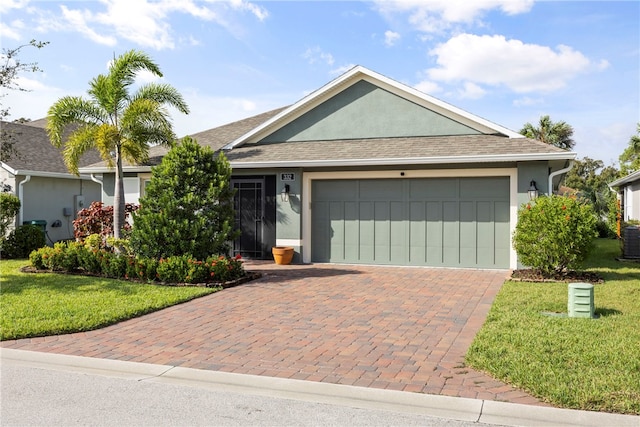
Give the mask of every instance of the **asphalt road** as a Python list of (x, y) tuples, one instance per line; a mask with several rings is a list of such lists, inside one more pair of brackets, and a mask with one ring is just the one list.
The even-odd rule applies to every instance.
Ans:
[(347, 406), (208, 389), (199, 387), (152, 382), (94, 374), (22, 366), (15, 362), (3, 360), (0, 370), (0, 425), (5, 426), (237, 426), (420, 426), (477, 427), (490, 425), (384, 410), (364, 409)]

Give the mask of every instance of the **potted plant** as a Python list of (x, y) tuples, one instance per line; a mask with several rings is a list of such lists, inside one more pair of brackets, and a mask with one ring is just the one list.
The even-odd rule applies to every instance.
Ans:
[(282, 265), (286, 265), (290, 264), (293, 258), (294, 252), (293, 247), (281, 246), (274, 246), (272, 249), (272, 253), (276, 264)]

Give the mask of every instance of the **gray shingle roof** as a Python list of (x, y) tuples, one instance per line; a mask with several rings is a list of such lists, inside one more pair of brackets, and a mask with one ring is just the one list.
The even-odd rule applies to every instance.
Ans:
[[(24, 123), (0, 122), (0, 126), (3, 132), (8, 132), (16, 141), (14, 146), (18, 154), (7, 161), (6, 164), (14, 170), (23, 170), (53, 173), (70, 173), (64, 163), (61, 150), (56, 148), (51, 144), (41, 119), (36, 121)], [(101, 158), (97, 152), (92, 150), (86, 153), (81, 159), (79, 163), (80, 167), (84, 167), (100, 161)]]
[[(268, 163), (323, 162), (370, 160), (397, 159), (398, 164), (410, 164), (413, 159), (449, 159), (449, 163), (455, 163), (455, 157), (466, 158), (477, 156), (479, 162), (492, 161), (503, 156), (556, 155), (567, 159), (573, 158), (574, 154), (536, 140), (525, 138), (509, 138), (504, 135), (472, 135), (383, 138), (342, 140), (306, 141), (279, 143), (247, 143), (225, 152), (229, 160), (236, 166), (249, 165), (255, 163)], [(190, 135), (200, 144), (217, 151), (276, 115), (287, 107), (286, 107)], [(151, 147), (148, 163), (140, 166), (153, 166), (160, 163), (169, 148), (162, 146)], [(105, 167), (104, 162), (92, 165), (92, 167)]]
[(245, 144), (226, 153), (229, 160), (235, 163), (252, 162), (287, 162), (304, 161), (361, 160), (402, 159), (468, 157), (491, 157), (567, 153), (566, 151), (539, 141), (525, 138), (511, 138), (494, 135), (466, 135), (462, 136), (414, 137), (321, 141), (309, 141), (301, 142)]

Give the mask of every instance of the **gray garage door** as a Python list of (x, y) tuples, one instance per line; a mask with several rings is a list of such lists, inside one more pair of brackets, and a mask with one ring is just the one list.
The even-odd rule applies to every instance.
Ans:
[(487, 177), (480, 178), (369, 179), (361, 180), (318, 180), (312, 182), (312, 261), (319, 262), (461, 267), (509, 268), (509, 177)]

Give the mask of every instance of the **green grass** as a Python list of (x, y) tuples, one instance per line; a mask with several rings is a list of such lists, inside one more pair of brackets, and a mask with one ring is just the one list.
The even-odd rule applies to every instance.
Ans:
[(1, 260), (0, 265), (0, 339), (5, 340), (67, 333), (92, 330), (196, 298), (217, 291), (217, 288), (191, 287), (175, 287), (144, 284), (103, 278), (45, 273), (22, 273), (19, 269), (29, 263), (25, 260)]
[(618, 241), (598, 239), (594, 251), (584, 265), (585, 270), (598, 272), (606, 281), (594, 287), (595, 310), (600, 319), (565, 318), (544, 316), (541, 312), (567, 312), (568, 286), (564, 283), (552, 283), (544, 284), (507, 281), (499, 293), (481, 330), (476, 337), (467, 355), (467, 364), (476, 369), (487, 372), (495, 378), (514, 385), (551, 404), (567, 408), (633, 414), (640, 414), (640, 264), (614, 260), (620, 253)]

